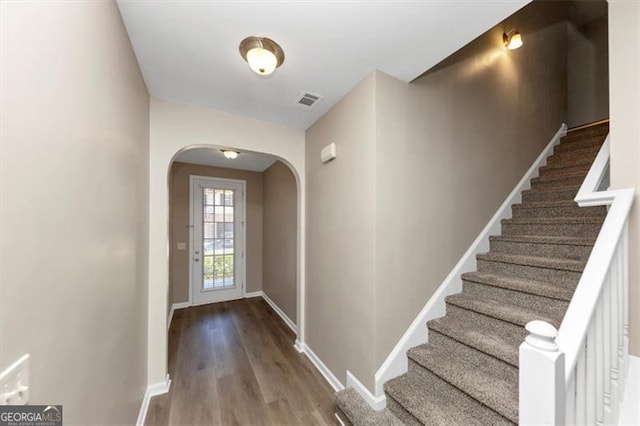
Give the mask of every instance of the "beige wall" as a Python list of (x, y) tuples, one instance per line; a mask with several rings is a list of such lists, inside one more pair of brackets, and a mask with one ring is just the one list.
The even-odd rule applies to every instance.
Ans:
[(2, 2), (1, 25), (1, 69), (2, 99), (0, 181), (1, 188), (0, 369), (4, 369), (23, 354), (30, 353), (31, 404), (63, 404), (65, 424), (135, 424), (147, 380), (147, 301), (149, 118), (149, 97), (115, 2)]
[(581, 125), (609, 117), (609, 88), (608, 65), (608, 30), (607, 15), (603, 16), (577, 28), (572, 23), (568, 24), (568, 114), (567, 123), (569, 127)]
[(297, 188), (295, 178), (288, 166), (278, 161), (263, 173), (264, 204), (263, 213), (263, 266), (262, 289), (269, 298), (275, 302), (294, 323), (297, 321), (297, 245)]
[[(563, 122), (567, 112), (567, 35), (564, 4), (539, 2), (525, 8), (502, 26), (496, 27), (410, 85), (379, 72), (372, 74), (307, 131), (308, 264), (308, 344), (341, 381), (347, 369), (372, 391), (375, 373), (415, 317)], [(525, 44), (521, 49), (509, 53), (502, 48), (501, 32), (515, 26), (523, 33)], [(337, 144), (337, 159), (323, 166), (319, 159), (319, 150), (331, 141)]]
[[(435, 71), (420, 78), (408, 85), (382, 73), (377, 76), (376, 193), (376, 365), (380, 366), (421, 309), (543, 149), (566, 118), (566, 22), (557, 20), (564, 10), (556, 5), (533, 3), (508, 20), (505, 25), (494, 28), (451, 57)], [(524, 46), (515, 52), (502, 49), (502, 31), (516, 26), (523, 34)]]
[[(246, 180), (246, 291), (250, 292), (262, 290), (263, 262), (262, 252), (263, 244), (263, 173), (174, 162), (171, 168), (169, 193), (170, 197), (170, 303), (189, 302), (189, 211), (190, 205), (189, 192), (189, 176), (193, 175)], [(187, 244), (187, 250), (178, 250), (177, 245), (180, 241)]]
[[(306, 299), (307, 321), (307, 344), (341, 381), (345, 380), (346, 370), (350, 370), (368, 386), (373, 385), (374, 358), (373, 353), (374, 331), (374, 301), (375, 237), (374, 233), (375, 133), (375, 75), (371, 74), (306, 131), (307, 209), (307, 292)], [(320, 162), (320, 150), (333, 141), (337, 146), (337, 158), (326, 164)]]
[(611, 146), (611, 183), (613, 188), (636, 188), (636, 201), (631, 213), (629, 245), (629, 262), (630, 290), (629, 294), (630, 312), (630, 351), (633, 355), (640, 356), (640, 314), (639, 294), (640, 263), (638, 259), (640, 252), (640, 209), (638, 205), (638, 191), (640, 191), (640, 29), (640, 2), (609, 1), (609, 58), (611, 123), (610, 124)]

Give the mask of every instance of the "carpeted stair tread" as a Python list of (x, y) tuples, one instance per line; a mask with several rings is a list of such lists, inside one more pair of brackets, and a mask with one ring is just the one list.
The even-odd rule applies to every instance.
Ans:
[(579, 224), (583, 223), (599, 225), (603, 224), (604, 217), (578, 216), (580, 217), (571, 217), (549, 218), (521, 218), (503, 219), (502, 222), (505, 223), (532, 224)]
[(496, 287), (523, 292), (525, 293), (561, 300), (566, 301), (570, 301), (575, 290), (564, 286), (561, 286), (551, 283), (533, 280), (477, 272), (463, 273), (462, 276), (463, 280)]
[(564, 186), (556, 186), (552, 188), (536, 189), (530, 189), (522, 191), (524, 193), (522, 194), (537, 193), (561, 192), (568, 191), (575, 191), (577, 194), (577, 190), (576, 187), (572, 186), (566, 186), (562, 185)]
[[(581, 209), (586, 207), (579, 207), (575, 201), (571, 200), (543, 200), (541, 201), (531, 201), (517, 204), (513, 204), (512, 207), (533, 209), (536, 208), (543, 208), (566, 207), (575, 207)], [(603, 216), (606, 215), (606, 208), (603, 213)]]
[(475, 362), (474, 358), (466, 359), (454, 352), (447, 351), (437, 345), (425, 344), (410, 349), (407, 353), (409, 358), (447, 382), (503, 416), (516, 423), (518, 422), (518, 388), (517, 377), (512, 380), (506, 380), (496, 375), (490, 368), (486, 368), (482, 362)]
[(566, 143), (561, 143), (557, 145), (554, 149), (554, 153), (574, 151), (578, 150), (587, 149), (599, 149), (602, 145), (605, 139), (604, 137), (594, 137), (596, 138), (583, 139), (585, 140)]
[(586, 176), (591, 166), (591, 162), (586, 161), (578, 163), (570, 164), (548, 164), (539, 168), (539, 175), (548, 175), (549, 172), (563, 172), (560, 174), (569, 174), (574, 175), (582, 173)]
[(355, 426), (399, 425), (403, 424), (400, 420), (395, 417), (389, 410), (385, 409), (378, 411), (373, 410), (360, 396), (353, 388), (348, 388), (336, 393), (335, 400), (338, 407), (351, 423)]
[(550, 258), (531, 256), (513, 255), (505, 253), (493, 252), (486, 253), (477, 255), (477, 259), (486, 261), (512, 264), (567, 271), (580, 272), (585, 268), (585, 262), (581, 261), (566, 259)]
[[(513, 424), (505, 418), (479, 403), (457, 388), (438, 378), (434, 375), (416, 373), (415, 369), (409, 372), (386, 382), (384, 386), (387, 398), (396, 401), (400, 407), (416, 420), (408, 424), (439, 425), (446, 426), (453, 425), (500, 425)], [(396, 417), (403, 418), (403, 414), (397, 413)]]
[(492, 326), (493, 322), (485, 322), (457, 317), (448, 316), (432, 320), (428, 322), (428, 328), (436, 331), (457, 341), (514, 366), (518, 367), (518, 348), (524, 339), (525, 333), (523, 328), (521, 335), (502, 332), (502, 331)]
[(561, 154), (586, 155), (593, 154), (597, 154), (601, 148), (602, 144), (596, 141), (589, 144), (582, 145), (578, 146), (574, 145), (570, 146), (561, 144), (556, 145), (554, 148), (553, 155)]
[(584, 246), (592, 246), (595, 242), (595, 238), (590, 238), (561, 236), (513, 235), (501, 235), (497, 236), (489, 236), (490, 241), (506, 241), (530, 243), (549, 244), (565, 245)]
[(446, 298), (446, 303), (452, 304), (493, 318), (519, 325), (524, 327), (529, 322), (535, 320), (542, 320), (548, 322), (559, 328), (563, 315), (547, 311), (544, 306), (540, 306), (535, 309), (510, 303), (508, 300), (493, 299), (476, 295), (471, 295), (462, 293), (451, 295)]
[(587, 140), (604, 140), (608, 132), (608, 128), (604, 129), (595, 130), (597, 131), (592, 130), (588, 132), (578, 131), (572, 131), (567, 133), (567, 135), (561, 138), (561, 143), (566, 144), (571, 144), (577, 142), (581, 142)]

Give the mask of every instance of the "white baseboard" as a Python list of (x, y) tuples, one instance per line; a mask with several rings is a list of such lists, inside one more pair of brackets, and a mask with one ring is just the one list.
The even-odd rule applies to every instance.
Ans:
[(174, 313), (176, 310), (186, 308), (190, 306), (189, 302), (179, 302), (181, 303), (176, 303), (172, 304), (170, 310), (167, 323), (167, 330), (169, 330)]
[(640, 358), (635, 356), (629, 355), (628, 360), (628, 365), (625, 389), (619, 408), (619, 412), (618, 425), (640, 425), (640, 407), (638, 401), (640, 401)]
[(254, 292), (246, 293), (244, 298), (249, 298), (262, 297), (280, 317), (291, 330), (297, 335), (298, 333), (296, 324), (289, 318), (279, 306), (262, 291), (256, 291)]
[(383, 410), (386, 406), (386, 397), (384, 393), (380, 396), (376, 396), (371, 393), (350, 371), (347, 371), (347, 375), (346, 386), (348, 389), (350, 387), (357, 391), (360, 396), (368, 403), (370, 407), (377, 411)]
[(323, 376), (334, 390), (337, 392), (344, 389), (345, 387), (329, 369), (311, 349), (304, 343), (302, 343), (302, 350), (301, 352), (305, 354), (316, 368)]
[(165, 381), (154, 384), (148, 386), (143, 397), (142, 403), (136, 423), (137, 426), (143, 426), (145, 421), (151, 398), (158, 395), (164, 394), (170, 391), (171, 380), (168, 374)]
[(294, 344), (294, 348), (300, 353), (303, 353), (304, 351), (304, 346), (297, 338)]
[(489, 250), (489, 236), (501, 234), (501, 220), (511, 218), (511, 205), (521, 202), (521, 191), (530, 188), (530, 180), (538, 175), (538, 168), (546, 164), (546, 160), (567, 130), (567, 126), (563, 124), (533, 164), (496, 212), (489, 222), (451, 271), (411, 324), (375, 374), (375, 398), (384, 397), (383, 385), (386, 381), (405, 373), (408, 368), (406, 353), (409, 348), (428, 342), (426, 323), (430, 320), (444, 316), (446, 312), (445, 298), (449, 295), (461, 292), (462, 288), (461, 273), (476, 271), (476, 255)]
[(284, 311), (269, 298), (265, 292), (261, 292), (263, 298), (281, 318), (290, 329), (297, 335), (298, 333), (296, 324), (284, 313)]
[(345, 426), (344, 422), (342, 420), (338, 415), (336, 412), (334, 415), (336, 418), (339, 425), (344, 426)]

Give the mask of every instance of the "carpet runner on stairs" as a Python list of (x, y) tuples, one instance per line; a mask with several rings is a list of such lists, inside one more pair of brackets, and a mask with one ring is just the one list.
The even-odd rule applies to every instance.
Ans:
[(387, 407), (379, 412), (372, 410), (352, 388), (336, 393), (337, 416), (344, 425), (395, 425), (518, 424), (518, 349), (527, 334), (524, 327), (529, 321), (540, 319), (559, 327), (606, 215), (605, 207), (580, 207), (573, 201), (608, 132), (608, 122), (569, 132), (554, 149), (545, 166), (539, 168), (539, 176), (531, 180), (531, 189), (523, 191), (521, 204), (512, 205), (512, 219), (502, 220), (502, 235), (490, 237), (490, 252), (477, 256), (477, 272), (462, 274), (463, 292), (446, 297), (446, 316), (428, 322), (429, 342), (408, 350), (408, 372), (385, 383)]

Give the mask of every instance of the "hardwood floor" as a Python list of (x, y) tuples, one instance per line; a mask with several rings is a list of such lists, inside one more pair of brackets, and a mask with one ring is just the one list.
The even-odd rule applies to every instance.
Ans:
[(293, 346), (295, 335), (262, 298), (252, 298), (182, 309), (175, 312), (169, 333), (169, 373), (172, 379), (170, 393), (152, 398), (145, 423), (149, 425), (209, 424), (236, 425), (335, 425), (333, 390), (305, 356), (297, 352)]

